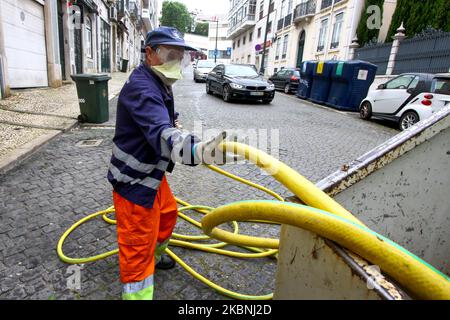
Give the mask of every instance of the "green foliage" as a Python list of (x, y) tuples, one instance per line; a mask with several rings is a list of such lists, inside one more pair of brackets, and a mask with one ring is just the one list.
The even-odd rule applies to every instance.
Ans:
[(192, 24), (192, 18), (186, 6), (180, 2), (174, 1), (164, 1), (162, 5), (162, 15), (160, 21), (161, 26), (169, 26), (177, 28), (180, 32), (185, 33), (190, 31)]
[(450, 0), (423, 0), (419, 1), (415, 0), (397, 0), (397, 6), (393, 16), (386, 41), (392, 41), (392, 37), (403, 21), (407, 36), (411, 37), (420, 32), (428, 26), (450, 32)]
[(203, 36), (208, 36), (209, 23), (205, 22), (200, 22), (202, 23), (197, 23), (195, 28), (194, 32), (191, 33), (196, 34)]
[(374, 5), (377, 6), (381, 9), (380, 23), (381, 21), (382, 23), (383, 7), (384, 0), (365, 0), (365, 4), (364, 11), (361, 16), (361, 18), (357, 30), (357, 35), (360, 46), (362, 46), (373, 39), (377, 40), (379, 33), (379, 29), (369, 29), (367, 25), (367, 20), (371, 21), (373, 18), (373, 12), (369, 11), (369, 14), (367, 8)]

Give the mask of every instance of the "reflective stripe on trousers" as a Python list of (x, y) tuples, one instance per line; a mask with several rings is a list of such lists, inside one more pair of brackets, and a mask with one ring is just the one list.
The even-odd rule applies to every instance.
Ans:
[(153, 295), (153, 277), (155, 265), (164, 251), (167, 245), (176, 223), (177, 215), (177, 204), (170, 189), (165, 176), (164, 176), (161, 182), (154, 204), (153, 208), (146, 208), (132, 203), (115, 192), (113, 194), (117, 223), (117, 235), (119, 247), (119, 259), (120, 275), (121, 281), (124, 285), (123, 299), (150, 299)]

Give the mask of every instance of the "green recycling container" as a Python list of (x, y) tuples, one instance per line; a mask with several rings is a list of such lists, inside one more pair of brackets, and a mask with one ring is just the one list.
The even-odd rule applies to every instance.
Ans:
[(77, 74), (70, 76), (76, 83), (80, 109), (80, 114), (78, 117), (79, 122), (102, 123), (109, 121), (109, 110), (108, 87), (108, 81), (112, 78), (106, 74)]
[(125, 72), (129, 71), (127, 70), (128, 68), (128, 64), (129, 60), (126, 59), (122, 59), (121, 62), (121, 70), (119, 71), (127, 73)]

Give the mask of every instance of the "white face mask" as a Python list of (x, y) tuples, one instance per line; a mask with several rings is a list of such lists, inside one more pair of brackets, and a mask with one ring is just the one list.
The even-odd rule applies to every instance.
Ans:
[(151, 68), (160, 78), (165, 84), (169, 86), (173, 85), (176, 81), (181, 79), (183, 78), (182, 74), (182, 70), (181, 61), (177, 60), (172, 60), (161, 65), (155, 66), (151, 66)]

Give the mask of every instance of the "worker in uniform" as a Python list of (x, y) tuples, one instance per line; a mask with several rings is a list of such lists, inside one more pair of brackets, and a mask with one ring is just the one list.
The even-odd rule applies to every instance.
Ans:
[(160, 27), (147, 34), (145, 42), (145, 60), (131, 74), (120, 93), (117, 106), (117, 118), (108, 178), (113, 187), (113, 195), (117, 224), (117, 238), (119, 249), (119, 258), (120, 278), (123, 285), (122, 298), (128, 300), (151, 300), (153, 296), (155, 267), (159, 269), (169, 269), (175, 267), (175, 262), (168, 256), (163, 253), (167, 247), (177, 219), (177, 204), (164, 174), (172, 172), (176, 162), (192, 166), (202, 163), (213, 164), (223, 164), (229, 157), (217, 147), (227, 136), (226, 130), (208, 141), (203, 142), (195, 135), (178, 129), (172, 87), (176, 80), (182, 79), (182, 65), (190, 62), (189, 50), (196, 50), (185, 44), (183, 37), (175, 27)]

